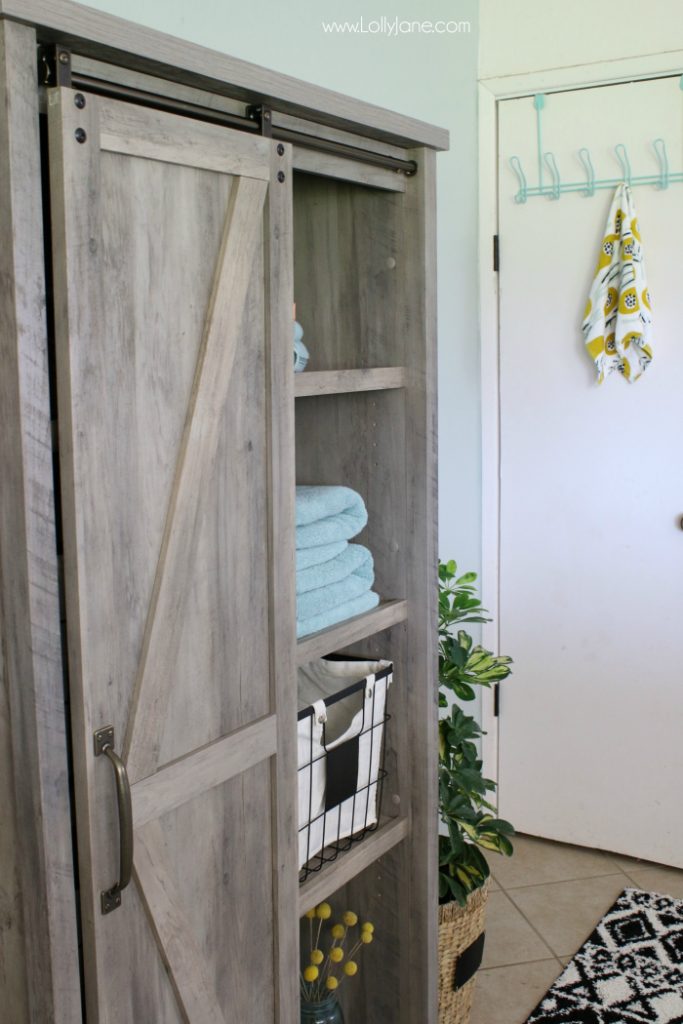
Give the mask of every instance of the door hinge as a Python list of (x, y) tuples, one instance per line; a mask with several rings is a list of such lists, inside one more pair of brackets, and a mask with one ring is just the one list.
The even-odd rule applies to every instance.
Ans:
[(493, 713), (495, 718), (499, 717), (500, 713), (500, 684), (496, 683), (494, 686), (494, 691), (493, 695), (494, 699), (494, 706)]
[(499, 235), (495, 234), (493, 237), (493, 268), (494, 272), (498, 272), (500, 268), (499, 245)]
[(59, 44), (40, 46), (38, 53), (38, 72), (40, 85), (50, 87), (60, 86), (70, 88), (72, 84), (71, 77), (71, 52)]

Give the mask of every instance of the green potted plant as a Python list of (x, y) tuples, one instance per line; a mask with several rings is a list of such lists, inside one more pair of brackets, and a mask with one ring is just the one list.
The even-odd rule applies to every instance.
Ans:
[(439, 836), (439, 1024), (464, 1024), (469, 1018), (473, 993), (474, 973), (483, 945), (483, 925), (490, 870), (482, 849), (509, 855), (513, 852), (510, 837), (515, 833), (511, 824), (497, 817), (495, 807), (487, 797), (495, 792), (496, 783), (484, 777), (477, 742), (483, 734), (477, 721), (451, 700), (468, 701), (475, 699), (478, 687), (490, 687), (510, 676), (512, 660), (507, 656), (494, 654), (472, 640), (462, 624), (490, 622), (475, 591), (476, 574), (471, 572), (458, 576), (456, 562), (439, 563), (439, 706), (450, 710), (439, 720), (439, 815), (447, 833)]

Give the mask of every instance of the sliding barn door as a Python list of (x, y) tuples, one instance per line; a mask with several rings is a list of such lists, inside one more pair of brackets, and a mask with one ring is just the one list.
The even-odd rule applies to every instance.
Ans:
[[(67, 90), (52, 90), (49, 104), (57, 380), (68, 645), (88, 1024), (293, 1024), (297, 1004), (294, 613), (291, 589), (294, 484), (292, 458), (290, 149), (261, 138)], [(126, 888), (117, 887), (126, 871), (132, 841), (132, 880)]]

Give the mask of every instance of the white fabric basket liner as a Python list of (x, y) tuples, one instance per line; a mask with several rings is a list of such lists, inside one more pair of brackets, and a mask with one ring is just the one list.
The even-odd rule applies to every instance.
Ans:
[[(311, 708), (311, 713), (298, 721), (299, 866), (303, 865), (328, 845), (377, 824), (378, 787), (387, 691), (392, 682), (391, 661), (364, 661), (321, 660), (299, 668), (298, 679), (299, 711)], [(355, 789), (357, 794), (326, 810), (326, 752), (334, 749), (358, 735), (358, 772)], [(350, 685), (364, 681), (357, 694), (341, 695)], [(342, 698), (330, 702), (337, 694)]]

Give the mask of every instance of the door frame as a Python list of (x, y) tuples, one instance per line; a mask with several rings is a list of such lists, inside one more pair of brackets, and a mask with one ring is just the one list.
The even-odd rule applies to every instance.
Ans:
[[(537, 93), (562, 92), (679, 75), (683, 66), (683, 49), (605, 62), (553, 68), (521, 74), (480, 78), (478, 87), (479, 235), (479, 291), (482, 482), (481, 500), (482, 544), (481, 592), (493, 621), (482, 626), (482, 643), (497, 653), (500, 649), (500, 470), (499, 279), (493, 268), (492, 239), (498, 232), (499, 157), (498, 146), (498, 104), (505, 100), (532, 96)], [(481, 723), (485, 734), (482, 741), (482, 755), (486, 776), (499, 783), (499, 720), (494, 713), (494, 692), (483, 689), (481, 705)], [(504, 710), (505, 696), (504, 689), (499, 707)]]

